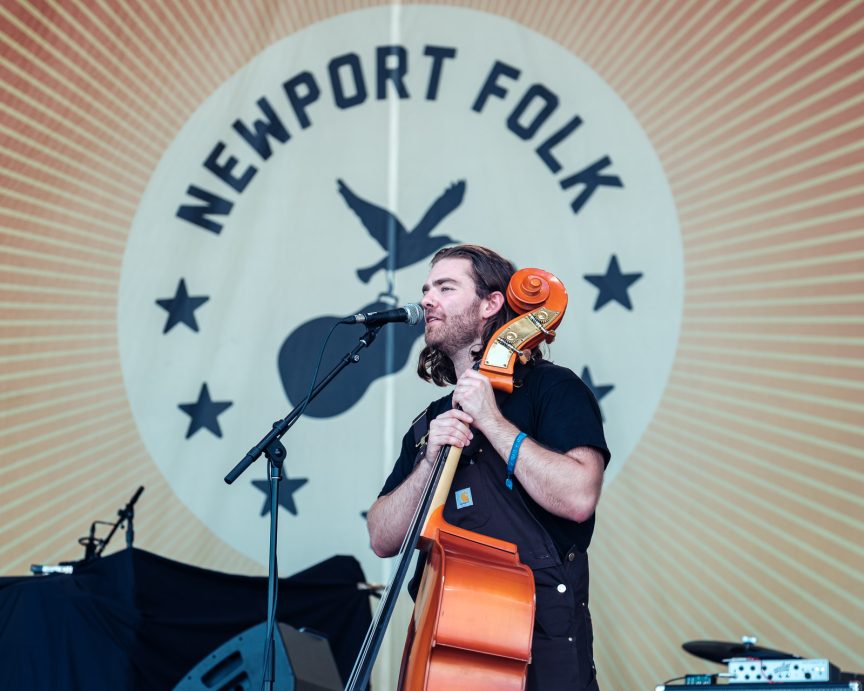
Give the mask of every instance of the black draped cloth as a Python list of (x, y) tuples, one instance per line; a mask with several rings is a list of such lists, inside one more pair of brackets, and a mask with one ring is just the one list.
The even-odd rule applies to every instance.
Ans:
[[(267, 620), (267, 578), (225, 574), (183, 564), (139, 549), (128, 549), (77, 567), (73, 575), (0, 578), (0, 691), (61, 690), (102, 691), (171, 689), (206, 655), (244, 630)], [(371, 618), (368, 594), (356, 587), (366, 579), (354, 557), (336, 556), (288, 578), (279, 579), (278, 619), (296, 628), (307, 627), (327, 637), (343, 680), (347, 679)]]

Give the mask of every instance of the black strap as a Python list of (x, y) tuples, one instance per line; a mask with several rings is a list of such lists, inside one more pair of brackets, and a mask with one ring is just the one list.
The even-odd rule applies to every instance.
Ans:
[(427, 406), (415, 419), (412, 424), (411, 430), (413, 434), (415, 445), (417, 452), (415, 456), (414, 465), (418, 463), (425, 453), (428, 440), (429, 422), (428, 415), (429, 409)]

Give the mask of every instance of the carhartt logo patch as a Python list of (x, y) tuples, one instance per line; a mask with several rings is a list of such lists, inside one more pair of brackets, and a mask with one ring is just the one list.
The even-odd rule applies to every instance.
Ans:
[(473, 506), (473, 499), (470, 487), (462, 489), (456, 491), (455, 496), (456, 505), (457, 509)]

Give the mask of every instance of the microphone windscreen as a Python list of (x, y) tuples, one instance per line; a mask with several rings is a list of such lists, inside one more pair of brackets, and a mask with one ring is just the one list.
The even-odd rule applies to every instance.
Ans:
[(420, 322), (423, 317), (424, 311), (421, 305), (414, 303), (403, 306), (408, 316), (407, 321), (408, 324), (413, 326)]

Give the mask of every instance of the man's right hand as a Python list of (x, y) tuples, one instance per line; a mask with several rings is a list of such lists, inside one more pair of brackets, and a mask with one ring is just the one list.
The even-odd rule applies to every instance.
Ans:
[(429, 428), (425, 458), (430, 464), (435, 462), (442, 447), (446, 445), (462, 448), (466, 447), (474, 436), (470, 426), (474, 421), (468, 413), (458, 409), (451, 409), (439, 415), (431, 421)]

